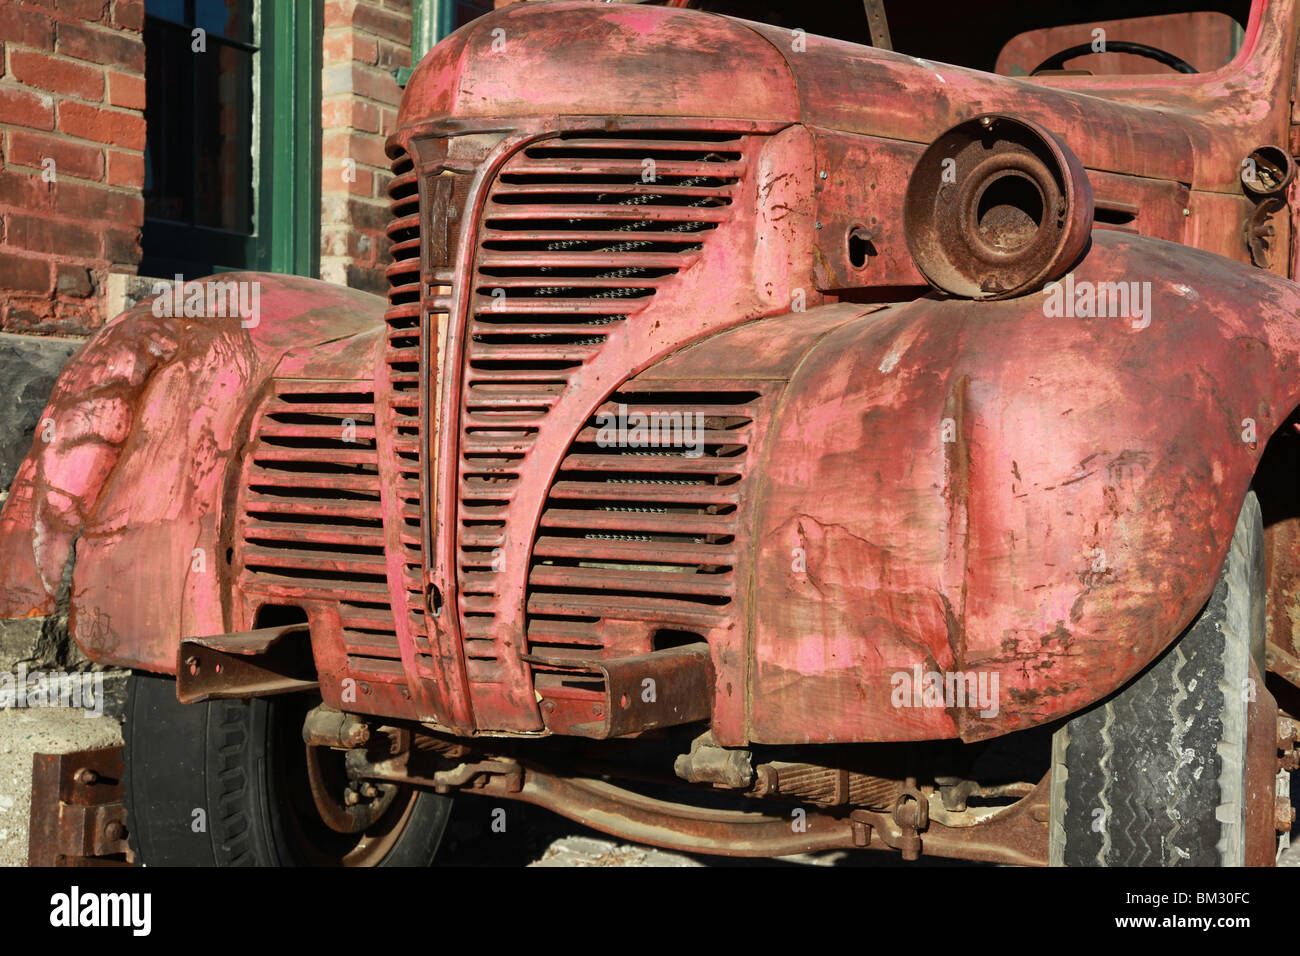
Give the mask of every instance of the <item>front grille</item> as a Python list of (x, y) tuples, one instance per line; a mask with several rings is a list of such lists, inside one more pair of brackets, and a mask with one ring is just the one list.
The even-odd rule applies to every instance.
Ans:
[(500, 680), (496, 561), (504, 535), (513, 490), (523, 470), (531, 467), (529, 455), (550, 409), (562, 397), (572, 377), (649, 304), (656, 293), (697, 260), (711, 232), (731, 217), (733, 200), (745, 167), (748, 137), (721, 133), (570, 133), (526, 146), (507, 161), (486, 196), (473, 277), (461, 412), (458, 545), (460, 606), (468, 675), (472, 683)]
[(277, 380), (254, 426), (254, 435), (245, 459), (239, 524), (236, 531), (242, 590), (253, 603), (338, 602), (349, 669), (354, 676), (398, 683), (403, 677), (385, 570), (385, 553), (374, 418), (374, 395), (360, 382)]
[(607, 402), (577, 435), (552, 486), (534, 546), (528, 586), (528, 647), (534, 663), (536, 691), (548, 700), (599, 699), (603, 689), (598, 678), (564, 666), (564, 660), (633, 656), (697, 641), (729, 620), (735, 589), (738, 523), (759, 393), (753, 392), (663, 392), (623, 391)]

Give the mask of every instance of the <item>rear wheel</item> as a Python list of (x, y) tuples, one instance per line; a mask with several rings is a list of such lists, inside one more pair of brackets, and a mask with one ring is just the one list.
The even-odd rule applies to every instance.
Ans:
[(138, 862), (148, 865), (239, 866), (428, 866), (434, 859), (450, 814), (451, 798), (412, 788), (385, 785), (375, 788), (372, 813), (358, 824), (357, 807), (344, 804), (344, 791), (348, 784), (342, 752), (304, 745), (301, 734), (304, 716), (320, 699), (299, 694), (244, 700), (218, 700), (185, 705), (176, 700), (174, 679), (134, 673), (129, 683), (124, 739), (125, 795), (130, 840)]
[(1206, 606), (1173, 646), (1154, 664), (1105, 702), (1071, 720), (1053, 736), (1050, 861), (1059, 866), (1241, 866), (1246, 858), (1247, 713), (1251, 692), (1249, 677), (1252, 656), (1263, 673), (1265, 581), (1261, 511), (1253, 491), (1244, 502), (1221, 575)]

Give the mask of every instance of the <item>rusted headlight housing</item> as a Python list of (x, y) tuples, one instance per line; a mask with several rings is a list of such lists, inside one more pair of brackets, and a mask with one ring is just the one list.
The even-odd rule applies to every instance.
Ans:
[(904, 206), (905, 234), (910, 253), (922, 274), (934, 287), (954, 295), (977, 299), (999, 299), (1030, 292), (1063, 275), (1083, 255), (1090, 238), (1093, 219), (1093, 196), (1087, 175), (1078, 159), (1062, 141), (1037, 123), (1003, 115), (987, 115), (959, 124), (938, 137), (922, 155), (910, 178)]

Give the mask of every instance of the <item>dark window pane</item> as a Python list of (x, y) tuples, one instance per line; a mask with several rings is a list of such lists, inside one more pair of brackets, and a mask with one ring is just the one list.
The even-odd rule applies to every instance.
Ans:
[(248, 0), (195, 0), (195, 24), (209, 33), (236, 39), (245, 42), (252, 42), (252, 3)]
[(251, 234), (253, 205), (252, 174), (252, 54), (221, 43), (210, 43), (207, 55), (215, 62), (199, 72), (194, 117), (196, 128), (196, 224)]
[(145, 26), (146, 62), (146, 215), (152, 218), (251, 234), (254, 202), (252, 147), (253, 137), (252, 53), (233, 47), (210, 35), (205, 53), (192, 52), (189, 29), (149, 18)]
[(462, 0), (456, 3), (454, 18), (453, 30), (458, 28), (489, 12), (493, 9), (490, 0), (486, 2), (466, 2), (466, 0)]
[(179, 23), (187, 23), (185, 0), (146, 0), (145, 9), (147, 15), (165, 19)]
[(190, 203), (193, 169), (192, 114), (190, 101), (195, 55), (191, 53), (189, 33), (186, 28), (147, 18), (144, 31), (146, 51), (146, 106), (145, 113), (147, 136), (145, 156), (146, 178), (144, 190), (147, 216), (179, 222), (190, 222), (192, 214)]

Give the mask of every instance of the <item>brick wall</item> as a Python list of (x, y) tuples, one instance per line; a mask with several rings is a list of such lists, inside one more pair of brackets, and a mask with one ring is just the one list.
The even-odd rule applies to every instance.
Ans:
[(134, 273), (140, 257), (139, 230), (143, 220), (144, 79), (143, 0), (2, 0), (0, 8), (0, 329), (17, 332), (85, 334), (104, 322), (109, 273)]
[(386, 187), (391, 177), (383, 143), (394, 128), (401, 92), (391, 71), (410, 65), (411, 0), (327, 0), (324, 6), (322, 101), (322, 169), (321, 278), (384, 295), (389, 242), (385, 234), (389, 211)]

